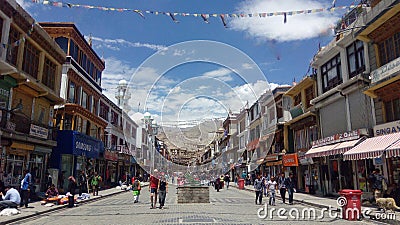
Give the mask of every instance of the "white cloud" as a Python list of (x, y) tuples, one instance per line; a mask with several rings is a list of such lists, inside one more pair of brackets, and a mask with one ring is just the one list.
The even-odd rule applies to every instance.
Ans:
[[(262, 40), (266, 38), (270, 40), (275, 40), (283, 42), (286, 41), (301, 40), (316, 37), (330, 29), (340, 17), (339, 12), (329, 13), (331, 12), (318, 12), (320, 13), (300, 14), (289, 16), (287, 14), (287, 22), (284, 24), (284, 16), (272, 16), (263, 18), (257, 17), (252, 17), (236, 18), (231, 21), (231, 27), (236, 30), (248, 32), (247, 33), (251, 36), (257, 39)], [(238, 9), (239, 12), (250, 13), (259, 12), (264, 13), (282, 12), (295, 11), (309, 9), (317, 9), (330, 7), (329, 5), (313, 0), (287, 0), (283, 1), (269, 0), (250, 0), (242, 2)]]
[(208, 77), (216, 78), (222, 81), (232, 81), (233, 79), (229, 74), (233, 73), (232, 72), (232, 71), (226, 68), (220, 68), (215, 70), (207, 72), (206, 72), (202, 75)]
[(247, 63), (243, 63), (242, 66), (242, 68), (247, 70), (248, 69), (253, 69), (254, 67), (254, 65)]
[[(166, 46), (162, 45), (150, 44), (148, 43), (132, 42), (122, 39), (105, 39), (97, 37), (92, 37), (93, 42), (96, 43), (97, 41), (97, 46), (95, 46), (99, 48), (103, 47), (108, 48), (112, 50), (119, 50), (119, 46), (131, 47), (140, 48), (148, 48), (157, 51), (164, 51), (168, 48)], [(87, 35), (86, 38), (90, 38)]]

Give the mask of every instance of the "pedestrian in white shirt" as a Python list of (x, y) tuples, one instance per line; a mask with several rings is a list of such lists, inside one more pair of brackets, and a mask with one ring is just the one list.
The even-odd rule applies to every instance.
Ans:
[(0, 191), (0, 196), (2, 197), (2, 201), (0, 201), (0, 209), (9, 208), (17, 208), (21, 201), (21, 198), (19, 192), (15, 189), (9, 186), (8, 185), (5, 189), (6, 192), (5, 197)]
[(267, 187), (269, 194), (269, 205), (275, 205), (275, 198), (276, 190), (278, 187), (277, 182), (276, 182), (274, 177), (272, 175), (271, 178), (267, 183)]

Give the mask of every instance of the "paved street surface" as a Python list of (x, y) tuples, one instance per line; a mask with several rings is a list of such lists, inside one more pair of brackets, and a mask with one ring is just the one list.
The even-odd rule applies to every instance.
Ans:
[[(281, 224), (290, 222), (296, 224), (323, 224), (327, 223), (348, 224), (373, 224), (369, 221), (347, 221), (336, 218), (330, 218), (326, 212), (323, 219), (307, 218), (297, 221), (293, 219), (282, 219), (278, 217), (276, 211), (280, 208), (285, 208), (288, 212), (291, 208), (300, 212), (308, 206), (299, 204), (292, 205), (282, 204), (279, 199), (272, 217), (262, 219), (257, 216), (257, 212), (261, 206), (254, 203), (254, 194), (248, 191), (238, 190), (234, 188), (227, 190), (225, 189), (217, 192), (210, 187), (210, 204), (176, 204), (177, 199), (175, 186), (170, 186), (165, 209), (150, 209), (149, 193), (147, 187), (143, 188), (139, 203), (133, 204), (133, 197), (131, 192), (125, 192), (104, 198), (70, 209), (68, 208), (19, 221), (13, 224), (47, 224), (56, 225), (66, 224), (70, 225), (75, 224)], [(316, 216), (321, 216), (321, 209), (316, 209)]]

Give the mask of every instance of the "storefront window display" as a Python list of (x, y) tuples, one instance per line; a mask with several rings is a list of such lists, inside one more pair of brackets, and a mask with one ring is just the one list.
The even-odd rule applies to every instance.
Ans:
[(4, 180), (5, 185), (9, 185), (17, 187), (19, 187), (20, 181), (22, 178), (22, 174), (23, 170), (25, 167), (25, 156), (10, 154), (7, 155), (6, 172), (6, 176)]

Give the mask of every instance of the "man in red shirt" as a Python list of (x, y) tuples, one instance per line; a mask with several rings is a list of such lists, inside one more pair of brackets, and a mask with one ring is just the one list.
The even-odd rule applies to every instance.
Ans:
[(160, 179), (156, 178), (158, 170), (156, 168), (154, 171), (154, 174), (151, 174), (150, 179), (150, 183), (149, 187), (151, 202), (151, 208), (149, 209), (154, 209), (156, 208), (157, 196), (157, 192), (158, 188), (159, 180)]

